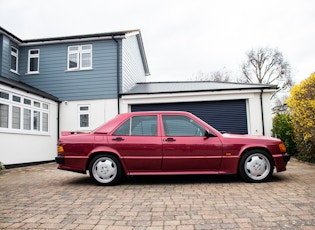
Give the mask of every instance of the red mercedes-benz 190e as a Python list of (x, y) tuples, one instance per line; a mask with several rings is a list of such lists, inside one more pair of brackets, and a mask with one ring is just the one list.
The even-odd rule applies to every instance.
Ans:
[(58, 155), (55, 159), (60, 169), (83, 173), (89, 172), (91, 178), (97, 183), (103, 185), (113, 185), (119, 183), (124, 175), (164, 175), (197, 174), (238, 174), (247, 182), (261, 182), (268, 181), (271, 177), (275, 167), (278, 172), (285, 171), (287, 163), (290, 159), (290, 155), (286, 153), (286, 147), (280, 139), (245, 135), (222, 134), (211, 126), (189, 112), (162, 112), (134, 112), (118, 115), (113, 119), (90, 133), (78, 133), (64, 132), (58, 143)]

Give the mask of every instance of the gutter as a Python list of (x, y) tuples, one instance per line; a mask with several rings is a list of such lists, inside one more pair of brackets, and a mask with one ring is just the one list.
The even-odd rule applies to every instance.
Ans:
[[(46, 45), (62, 43), (62, 44), (66, 43), (81, 42), (85, 42), (101, 40), (111, 40), (114, 35), (110, 36), (106, 36), (92, 37), (79, 37), (67, 38), (69, 37), (61, 38), (44, 39), (42, 40), (39, 39), (35, 40), (26, 40), (22, 42), (19, 46), (24, 47), (29, 46), (42, 45)], [(122, 39), (126, 37), (123, 35), (119, 35), (121, 36), (115, 36), (116, 38), (120, 38)]]
[(263, 98), (262, 96), (264, 91), (265, 90), (261, 89), (260, 97), (261, 109), (262, 126), (262, 132), (263, 136), (265, 135), (265, 131), (264, 118), (263, 102)]
[(117, 67), (116, 71), (117, 73), (117, 77), (116, 75), (117, 79), (117, 110), (119, 115), (120, 113), (120, 87), (119, 70), (119, 63), (120, 65), (119, 58), (119, 43), (117, 39), (113, 36), (112, 35), (112, 39), (116, 42), (117, 52), (116, 50), (117, 56), (117, 64), (116, 62)]

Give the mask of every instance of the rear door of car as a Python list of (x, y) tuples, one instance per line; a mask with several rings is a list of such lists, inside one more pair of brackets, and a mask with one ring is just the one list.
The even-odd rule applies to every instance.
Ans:
[(159, 133), (158, 125), (157, 120), (157, 115), (142, 115), (144, 116), (137, 115), (130, 118), (114, 131), (112, 135), (108, 137), (109, 146), (113, 148), (118, 151), (122, 159), (125, 163), (129, 171), (135, 172), (148, 171), (157, 171), (161, 170), (162, 160), (162, 148), (161, 137)]
[(219, 170), (222, 157), (222, 143), (218, 137), (206, 137), (205, 134), (206, 129), (200, 124), (193, 119), (184, 115), (162, 115), (162, 121), (164, 129), (162, 133), (163, 153), (163, 160), (162, 167), (163, 171), (214, 171)]

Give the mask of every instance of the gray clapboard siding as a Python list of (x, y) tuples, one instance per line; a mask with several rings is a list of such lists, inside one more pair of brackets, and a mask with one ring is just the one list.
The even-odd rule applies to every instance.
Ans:
[(3, 44), (4, 35), (0, 35), (0, 65), (1, 63), (0, 70), (0, 75), (3, 75), (4, 68), (3, 59), (4, 54), (5, 56), (4, 51), (4, 42)]
[[(55, 44), (46, 44), (42, 46), (27, 47), (23, 47), (23, 51), (21, 57), (21, 63), (22, 81), (47, 92), (57, 97), (61, 100), (84, 100), (106, 98), (117, 98), (117, 73), (116, 43), (112, 40), (101, 40), (81, 43)], [(92, 44), (92, 70), (72, 71), (67, 71), (67, 50), (69, 45), (84, 45), (87, 44)], [(40, 49), (40, 55), (39, 74), (27, 74), (28, 49)]]
[[(0, 35), (0, 43), (1, 49), (0, 47), (1, 55), (0, 59), (1, 67), (1, 73), (0, 71), (1, 76), (5, 76), (11, 79), (18, 81), (19, 79), (19, 74), (13, 73), (15, 72), (10, 71), (11, 65), (11, 46), (13, 46), (19, 49), (17, 45), (15, 43), (11, 42), (9, 38), (3, 35)], [(20, 71), (18, 67), (19, 73)]]

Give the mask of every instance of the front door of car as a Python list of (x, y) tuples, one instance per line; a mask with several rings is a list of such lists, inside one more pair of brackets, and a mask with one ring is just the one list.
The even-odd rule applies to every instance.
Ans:
[(129, 171), (135, 172), (146, 171), (154, 171), (161, 170), (162, 158), (162, 148), (161, 137), (158, 133), (157, 122), (157, 115), (150, 115), (148, 116), (135, 116), (130, 118), (114, 131), (112, 135), (108, 137), (109, 146), (117, 151), (126, 165)]
[(165, 171), (207, 171), (218, 170), (220, 167), (222, 156), (222, 143), (218, 137), (206, 137), (205, 134), (206, 129), (201, 125), (189, 117), (181, 115), (164, 115), (162, 116), (164, 131), (164, 135), (162, 136), (163, 148), (163, 160), (162, 169)]

